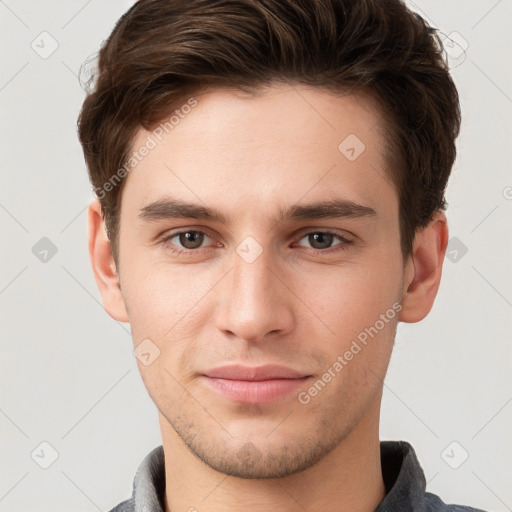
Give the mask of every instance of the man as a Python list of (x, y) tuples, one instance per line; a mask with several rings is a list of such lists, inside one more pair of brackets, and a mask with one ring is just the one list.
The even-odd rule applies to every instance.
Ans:
[(83, 107), (79, 121), (79, 134), (96, 197), (89, 207), (89, 248), (93, 269), (107, 312), (117, 320), (130, 323), (141, 376), (158, 410), (163, 444), (148, 455), (136, 473), (133, 496), (113, 511), (343, 511), (476, 510), (466, 507), (445, 505), (440, 498), (425, 491), (425, 479), (412, 447), (406, 442), (379, 442), (379, 418), (383, 384), (398, 322), (419, 322), (429, 313), (437, 293), (448, 236), (444, 192), (453, 162), (460, 121), (458, 94), (446, 68), (437, 34), (398, 0), (195, 0), (191, 1), (139, 0), (119, 21), (100, 52), (96, 82)]

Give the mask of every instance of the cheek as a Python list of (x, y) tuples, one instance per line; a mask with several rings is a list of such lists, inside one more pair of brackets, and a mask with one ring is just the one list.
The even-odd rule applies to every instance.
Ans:
[(135, 341), (135, 335), (139, 337), (154, 337), (158, 339), (165, 339), (180, 327), (181, 322), (187, 316), (194, 313), (194, 309), (207, 294), (215, 282), (213, 272), (200, 272), (193, 264), (181, 266), (172, 265), (167, 262), (140, 259), (136, 264), (133, 257), (134, 264), (125, 266), (126, 281), (123, 285), (124, 295), (129, 306), (130, 322)]
[[(397, 317), (398, 301), (400, 294), (401, 275), (399, 267), (393, 268), (390, 264), (385, 268), (374, 266), (348, 265), (344, 267), (327, 267), (321, 272), (316, 272), (308, 277), (307, 273), (302, 273), (300, 287), (304, 296), (304, 301), (325, 325), (330, 330), (329, 334), (338, 341), (337, 349), (341, 349), (348, 342), (353, 339), (379, 321), (378, 326), (384, 337), (392, 335), (388, 325)], [(387, 313), (384, 328), (379, 319)]]

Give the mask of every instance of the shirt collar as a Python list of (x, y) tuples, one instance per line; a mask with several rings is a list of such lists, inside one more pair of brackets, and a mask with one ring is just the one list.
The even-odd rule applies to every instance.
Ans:
[[(426, 484), (424, 474), (412, 446), (404, 441), (380, 441), (382, 473), (386, 490), (386, 496), (374, 512), (394, 512), (398, 510), (405, 512), (416, 510), (421, 510), (426, 496), (425, 490)], [(139, 466), (134, 479), (132, 498), (117, 507), (110, 512), (164, 512), (165, 475), (164, 452), (162, 446), (158, 446), (147, 455)]]
[(416, 456), (414, 449), (410, 444), (404, 441), (380, 441), (382, 475), (386, 490), (386, 496), (374, 512), (394, 512), (398, 510), (405, 512), (423, 510), (426, 498), (426, 483), (423, 471)]

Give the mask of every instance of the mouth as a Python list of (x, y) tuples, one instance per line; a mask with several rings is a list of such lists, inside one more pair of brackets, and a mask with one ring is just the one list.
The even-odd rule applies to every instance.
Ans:
[(271, 403), (285, 397), (303, 385), (305, 381), (312, 376), (283, 366), (273, 365), (266, 365), (255, 367), (250, 367), (238, 365), (220, 367), (207, 371), (202, 377), (206, 385), (216, 392), (233, 401), (242, 403), (259, 404)]

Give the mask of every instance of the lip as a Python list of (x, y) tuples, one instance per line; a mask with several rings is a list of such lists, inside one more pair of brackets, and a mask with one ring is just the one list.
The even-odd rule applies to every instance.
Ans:
[(269, 364), (255, 367), (239, 365), (228, 365), (219, 367), (205, 372), (205, 376), (209, 377), (233, 380), (250, 381), (259, 381), (275, 379), (296, 379), (305, 377), (308, 375), (284, 366)]
[(212, 389), (227, 398), (239, 402), (256, 404), (271, 403), (284, 397), (302, 385), (310, 376), (287, 367), (276, 365), (266, 365), (255, 367), (250, 367), (239, 365), (219, 367), (208, 371), (203, 375), (205, 383)]

